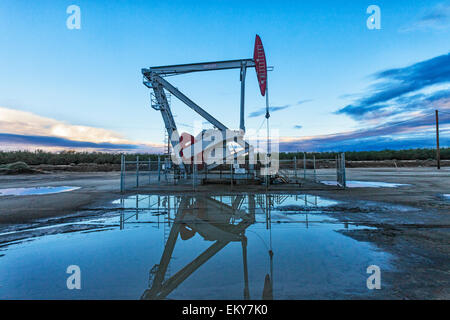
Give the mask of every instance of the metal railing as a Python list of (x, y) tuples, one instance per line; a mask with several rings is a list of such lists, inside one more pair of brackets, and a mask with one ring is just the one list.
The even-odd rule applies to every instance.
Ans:
[(318, 159), (314, 156), (311, 158), (307, 158), (306, 154), (300, 159), (295, 158), (288, 160), (279, 160), (278, 176), (284, 181), (288, 183), (291, 182), (295, 183), (303, 181), (311, 181), (319, 183), (335, 184), (344, 188), (346, 184), (345, 181), (346, 177), (345, 172), (345, 154), (343, 153), (337, 155), (335, 159)]
[[(184, 173), (168, 158), (162, 159), (159, 155), (157, 161), (153, 160), (140, 160), (138, 155), (135, 160), (126, 160), (125, 155), (122, 155), (121, 162), (120, 187), (120, 192), (149, 185), (176, 185), (180, 184), (189, 185), (195, 190), (197, 185), (208, 182), (213, 182), (214, 180), (229, 181), (231, 186), (238, 180), (251, 180), (256, 178), (256, 174), (250, 174), (247, 168), (243, 165), (242, 170), (247, 173), (238, 173), (232, 164), (224, 164), (210, 171), (206, 170), (201, 171), (197, 166), (193, 166), (189, 173)], [(345, 162), (345, 153), (337, 155), (335, 159), (316, 159), (315, 156), (308, 159), (306, 155), (301, 159), (294, 158), (290, 160), (278, 160), (278, 170), (274, 177), (281, 179), (285, 183), (300, 183), (303, 181), (309, 181), (344, 187), (346, 186)]]
[(177, 184), (179, 179), (177, 176), (176, 170), (172, 170), (172, 162), (165, 160), (164, 162), (159, 156), (157, 161), (151, 160), (140, 160), (138, 155), (135, 160), (126, 160), (123, 154), (121, 160), (120, 189), (121, 192), (133, 188), (138, 188), (142, 186), (154, 184)]

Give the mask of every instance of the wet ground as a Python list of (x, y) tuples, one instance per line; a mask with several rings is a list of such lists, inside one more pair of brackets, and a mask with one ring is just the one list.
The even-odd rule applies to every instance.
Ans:
[[(408, 186), (406, 184), (390, 183), (385, 182), (363, 181), (348, 180), (347, 182), (346, 180), (346, 187), (349, 188), (392, 188), (404, 186)], [(323, 184), (336, 186), (338, 185), (337, 181), (321, 181)]]
[(0, 196), (18, 196), (35, 195), (56, 194), (54, 193), (68, 192), (76, 190), (80, 188), (81, 187), (70, 187), (66, 186), (54, 187), (49, 187), (43, 186), (45, 187), (40, 187), (18, 188), (12, 188), (0, 189)]
[[(267, 197), (251, 185), (245, 188), (217, 186), (201, 186), (197, 192), (171, 192), (163, 187), (153, 191), (153, 195), (128, 193), (122, 197), (118, 191), (118, 177), (116, 173), (63, 174), (32, 176), (0, 177), (0, 189), (73, 186), (81, 189), (54, 194), (18, 196), (8, 195), (0, 196), (0, 298), (63, 298), (187, 299), (230, 298), (236, 299), (255, 298), (294, 299), (379, 299), (450, 299), (450, 275), (450, 172), (447, 168), (439, 172), (428, 168), (389, 169), (347, 169), (348, 180), (396, 184), (393, 188), (383, 186), (336, 189), (309, 190), (307, 194), (299, 190), (283, 191), (276, 185)], [(81, 290), (67, 290), (66, 281), (69, 276), (66, 272), (68, 265), (78, 265), (81, 271)], [(368, 265), (378, 265), (381, 270), (381, 290), (369, 290), (366, 285)], [(239, 203), (236, 196), (245, 197)]]
[[(0, 297), (8, 299), (140, 299), (241, 299), (248, 298), (259, 299), (264, 298), (283, 299), (322, 299), (378, 297), (381, 292), (367, 289), (367, 268), (371, 265), (378, 265), (382, 271), (392, 271), (391, 254), (382, 251), (373, 245), (355, 240), (344, 234), (355, 230), (369, 230), (374, 228), (342, 222), (323, 214), (323, 209), (335, 206), (338, 202), (314, 196), (277, 194), (265, 195), (240, 195), (221, 196), (177, 196), (137, 195), (113, 201), (111, 210), (106, 209), (97, 217), (78, 217), (36, 228), (28, 228), (22, 231), (22, 239), (12, 240), (3, 244), (0, 253)], [(82, 290), (69, 290), (65, 282), (69, 276), (65, 271), (70, 264), (80, 266)], [(4, 238), (17, 234), (7, 232), (0, 235)], [(383, 291), (389, 291), (389, 283), (383, 283)]]

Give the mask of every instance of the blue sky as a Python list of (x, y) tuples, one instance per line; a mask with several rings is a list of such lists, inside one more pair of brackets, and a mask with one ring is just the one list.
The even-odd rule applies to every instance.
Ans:
[[(434, 147), (431, 112), (436, 108), (442, 110), (442, 145), (449, 145), (450, 103), (449, 83), (450, 3), (445, 1), (168, 1), (41, 1), (1, 0), (0, 8), (0, 149), (45, 147), (54, 150), (66, 148), (118, 149), (132, 145), (151, 151), (157, 150), (163, 140), (163, 123), (159, 114), (149, 107), (149, 90), (142, 85), (141, 68), (162, 65), (246, 58), (252, 57), (254, 36), (259, 33), (264, 44), (269, 65), (274, 66), (274, 71), (269, 73), (269, 90), (272, 109), (271, 126), (279, 130), (282, 150), (343, 150), (421, 147)], [(172, 77), (168, 80), (229, 127), (237, 128), (239, 124), (239, 71), (232, 70)], [(254, 71), (249, 69), (247, 80), (246, 105), (246, 128), (259, 128), (264, 118), (260, 111), (266, 100), (260, 96)], [(203, 120), (174, 98), (173, 110), (182, 131), (193, 130), (188, 126)], [(81, 8), (81, 30), (69, 30), (66, 26), (66, 8), (73, 3)], [(381, 8), (381, 30), (368, 30), (366, 8), (373, 3)], [(114, 143), (118, 148), (106, 148)]]

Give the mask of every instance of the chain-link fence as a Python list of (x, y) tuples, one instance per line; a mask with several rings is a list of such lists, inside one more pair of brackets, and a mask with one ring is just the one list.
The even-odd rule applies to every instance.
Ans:
[(143, 161), (136, 157), (136, 160), (126, 160), (122, 155), (120, 182), (120, 191), (123, 192), (127, 190), (133, 189), (150, 185), (192, 185), (193, 188), (200, 184), (213, 183), (219, 181), (232, 184), (239, 180), (248, 180), (256, 178), (254, 174), (250, 174), (245, 169), (239, 168), (247, 173), (242, 173), (231, 164), (224, 164), (217, 167), (212, 170), (208, 170), (201, 165), (188, 166), (183, 173), (179, 167), (171, 162), (168, 158), (155, 161), (147, 160)]
[(196, 185), (201, 184), (204, 179), (212, 176), (213, 173), (204, 172), (199, 174), (198, 166), (193, 166), (194, 170), (190, 170), (190, 172), (182, 172), (178, 166), (174, 164), (169, 158), (160, 158), (159, 156), (157, 161), (147, 160), (140, 160), (138, 155), (135, 160), (126, 160), (122, 155), (121, 164), (120, 187), (120, 192), (150, 185), (176, 185), (180, 184), (191, 185), (195, 188)]
[(345, 188), (345, 154), (343, 153), (338, 155), (333, 159), (316, 159), (314, 155), (312, 158), (307, 158), (306, 155), (300, 159), (294, 158), (290, 160), (279, 160), (278, 176), (283, 182), (290, 183), (297, 183), (302, 181), (310, 181), (332, 185), (337, 185)]
[[(206, 166), (198, 165), (191, 166), (184, 172), (168, 158), (162, 159), (159, 157), (157, 161), (145, 160), (140, 160), (138, 155), (135, 160), (127, 160), (122, 155), (120, 187), (121, 192), (149, 185), (192, 185), (193, 189), (199, 184), (216, 183), (218, 182), (223, 183), (235, 184), (238, 180), (242, 183), (253, 181), (253, 183), (259, 179), (262, 182), (268, 182), (262, 174), (258, 164), (251, 170), (245, 166), (236, 166), (232, 164), (223, 164), (216, 167), (212, 170), (208, 170)], [(338, 154), (335, 159), (316, 159), (315, 157), (309, 158), (305, 156), (301, 159), (296, 158), (289, 160), (276, 160), (276, 173), (270, 176), (272, 182), (277, 183), (292, 183), (297, 184), (307, 181), (345, 187), (345, 154)]]
[(138, 155), (134, 161), (125, 160), (125, 156), (122, 156), (121, 164), (120, 189), (122, 192), (128, 189), (137, 188), (147, 185), (156, 184), (176, 184), (176, 177), (171, 167), (172, 163), (166, 160), (165, 161), (157, 160), (159, 161), (145, 160), (140, 160)]

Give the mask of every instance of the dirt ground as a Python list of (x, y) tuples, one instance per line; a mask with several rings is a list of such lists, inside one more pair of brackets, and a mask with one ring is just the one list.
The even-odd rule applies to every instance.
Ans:
[(119, 194), (119, 189), (120, 173), (115, 172), (87, 173), (68, 172), (66, 173), (38, 174), (39, 175), (10, 175), (0, 176), (0, 189), (9, 188), (17, 188), (51, 186), (71, 186), (80, 187), (80, 189), (74, 191), (55, 194), (16, 197), (14, 196), (0, 196), (0, 226), (2, 225), (26, 223), (38, 219), (65, 215), (76, 211), (85, 206), (104, 202), (111, 198), (116, 198)]
[[(342, 221), (376, 228), (340, 232), (359, 241), (369, 242), (375, 245), (381, 250), (391, 253), (395, 258), (395, 271), (384, 273), (383, 278), (391, 288), (390, 293), (382, 298), (405, 299), (450, 299), (450, 200), (442, 195), (450, 193), (450, 167), (444, 167), (439, 171), (434, 168), (347, 168), (347, 180), (372, 181), (398, 183), (408, 185), (395, 188), (348, 188), (344, 190), (331, 187), (317, 187), (317, 185), (306, 185), (301, 189), (297, 186), (286, 187), (281, 185), (271, 186), (271, 192), (284, 191), (313, 194), (336, 200), (340, 203), (323, 213)], [(0, 243), (11, 240), (11, 232), (18, 231), (31, 224), (36, 225), (50, 217), (58, 218), (79, 212), (87, 214), (85, 210), (108, 205), (111, 201), (120, 197), (118, 172), (85, 173), (77, 172), (51, 173), (50, 174), (30, 175), (0, 176), (0, 188), (18, 188), (40, 186), (73, 186), (82, 188), (74, 191), (56, 194), (33, 196), (0, 196), (0, 232), (8, 232), (9, 236), (2, 239), (0, 233)], [(264, 187), (257, 186), (209, 185), (198, 187), (196, 192), (226, 193), (231, 192), (265, 192)], [(144, 192), (174, 192), (174, 186), (153, 186)], [(192, 192), (192, 186), (178, 186), (176, 192)], [(94, 209), (88, 214), (96, 214)]]

